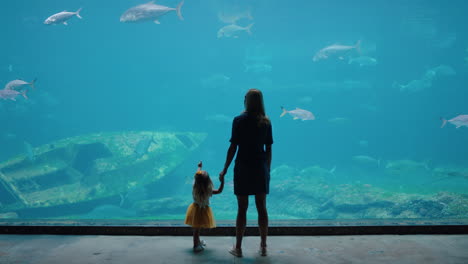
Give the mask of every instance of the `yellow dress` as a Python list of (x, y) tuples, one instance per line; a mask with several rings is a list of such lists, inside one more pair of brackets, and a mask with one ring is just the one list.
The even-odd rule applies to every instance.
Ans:
[(215, 228), (216, 226), (215, 220), (211, 209), (209, 205), (209, 201), (202, 202), (198, 202), (194, 201), (188, 208), (186, 213), (185, 224), (192, 226), (194, 228)]

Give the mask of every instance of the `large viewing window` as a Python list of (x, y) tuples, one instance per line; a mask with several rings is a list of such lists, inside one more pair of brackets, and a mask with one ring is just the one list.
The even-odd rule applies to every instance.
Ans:
[[(192, 200), (192, 187), (198, 162), (202, 161), (216, 188), (226, 159), (233, 119), (244, 110), (244, 96), (250, 87), (263, 91), (266, 114), (271, 121), (274, 140), (267, 207), (270, 220), (383, 220), (401, 221), (409, 219), (432, 220), (442, 224), (444, 219), (466, 220), (468, 216), (468, 22), (466, 1), (412, 0), (319, 0), (313, 1), (243, 0), (193, 1), (163, 0), (141, 6), (146, 1), (94, 1), (15, 0), (3, 3), (0, 12), (0, 79), (2, 86), (0, 92), (0, 222), (23, 223), (37, 220), (54, 221), (104, 220), (108, 223), (114, 221), (182, 221)], [(233, 163), (229, 169), (223, 193), (212, 197), (210, 203), (216, 220), (234, 222), (237, 211), (237, 201), (233, 191)], [(251, 197), (247, 219), (256, 220), (255, 199)], [(160, 13), (135, 12), (149, 5)]]

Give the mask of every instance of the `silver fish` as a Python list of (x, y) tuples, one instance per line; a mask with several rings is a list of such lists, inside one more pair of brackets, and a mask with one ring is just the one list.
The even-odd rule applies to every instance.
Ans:
[(376, 164), (379, 168), (380, 166), (381, 161), (380, 159), (376, 159), (372, 157), (364, 155), (357, 155), (352, 157), (352, 160), (358, 163), (365, 164)]
[(345, 55), (354, 49), (358, 51), (358, 53), (361, 53), (360, 48), (361, 42), (360, 40), (353, 46), (349, 46), (336, 44), (328, 46), (324, 48), (319, 51), (314, 55), (313, 60), (315, 62), (320, 60), (327, 59), (332, 56), (336, 56), (340, 59), (343, 60)]
[(28, 98), (26, 94), (26, 90), (24, 90), (21, 92), (15, 91), (17, 90), (4, 89), (2, 90), (0, 90), (0, 98), (4, 99), (5, 100), (9, 100), (16, 101), (16, 97), (21, 94), (25, 99), (29, 99)]
[(237, 38), (240, 37), (237, 35), (244, 31), (248, 33), (250, 35), (252, 34), (251, 29), (251, 27), (255, 24), (253, 23), (245, 27), (243, 27), (233, 24), (225, 26), (218, 30), (217, 35), (218, 38), (226, 37), (230, 38), (229, 37)]
[(155, 21), (153, 22), (160, 25), (159, 18), (167, 13), (175, 10), (180, 20), (184, 20), (181, 12), (181, 8), (184, 3), (184, 0), (178, 4), (176, 8), (172, 8), (165, 6), (155, 4), (153, 1), (131, 8), (124, 12), (120, 18), (120, 22), (128, 23), (132, 22), (137, 23), (135, 22)]
[(35, 161), (36, 157), (35, 153), (34, 152), (33, 148), (31, 144), (25, 141), (24, 142), (24, 147), (25, 153), (29, 161)]
[(294, 117), (293, 118), (294, 120), (299, 119), (304, 120), (302, 121), (309, 120), (315, 120), (315, 116), (310, 112), (309, 111), (298, 108), (297, 108), (294, 110), (287, 111), (285, 108), (281, 107), (282, 111), (283, 111), (280, 117), (282, 117), (287, 114), (289, 114)]
[(68, 25), (67, 21), (74, 16), (76, 16), (81, 19), (83, 18), (79, 15), (82, 9), (82, 7), (75, 12), (71, 12), (63, 11), (59, 13), (53, 15), (48, 18), (44, 21), (44, 24), (48, 25), (55, 24), (61, 24)]
[(409, 83), (405, 85), (401, 85), (395, 82), (393, 85), (394, 88), (399, 88), (400, 92), (408, 92), (413, 93), (422, 91), (428, 88), (432, 87), (432, 80), (427, 78), (424, 78), (420, 80), (413, 80), (409, 82)]
[(18, 79), (19, 80), (14, 80), (7, 83), (4, 89), (11, 90), (17, 90), (17, 91), (21, 90), (21, 87), (27, 85), (31, 86), (31, 88), (35, 88), (34, 86), (37, 79), (35, 79), (29, 83)]
[(438, 76), (451, 76), (456, 75), (456, 71), (450, 66), (446, 65), (440, 65), (436, 67), (432, 69), (431, 70)]
[(395, 173), (398, 174), (405, 174), (420, 170), (426, 171), (430, 171), (429, 167), (428, 162), (420, 162), (412, 160), (395, 160), (391, 161), (388, 161), (385, 167), (385, 169)]
[(460, 115), (456, 117), (449, 120), (447, 120), (443, 118), (441, 118), (442, 122), (443, 122), (441, 128), (443, 128), (446, 124), (448, 122), (456, 126), (456, 128), (460, 128), (458, 127), (464, 126), (468, 127), (468, 115)]

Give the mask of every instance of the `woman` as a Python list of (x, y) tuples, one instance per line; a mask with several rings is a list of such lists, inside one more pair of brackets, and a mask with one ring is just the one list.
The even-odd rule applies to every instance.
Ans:
[(265, 114), (263, 96), (260, 90), (254, 89), (250, 89), (245, 96), (244, 103), (245, 111), (233, 119), (232, 134), (224, 168), (220, 174), (220, 180), (224, 180), (225, 175), (237, 151), (234, 170), (234, 192), (237, 197), (238, 205), (238, 210), (236, 222), (236, 244), (229, 252), (238, 257), (242, 257), (242, 240), (246, 226), (246, 217), (249, 195), (255, 195), (256, 206), (258, 213), (258, 221), (261, 238), (260, 248), (259, 253), (263, 256), (267, 256), (267, 246), (266, 242), (268, 229), (268, 216), (266, 206), (266, 196), (269, 192), (270, 170), (272, 153), (271, 146), (273, 144), (271, 122)]

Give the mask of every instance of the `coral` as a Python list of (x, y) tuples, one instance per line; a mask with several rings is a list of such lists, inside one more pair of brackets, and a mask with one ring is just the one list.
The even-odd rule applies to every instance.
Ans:
[[(351, 219), (374, 218), (429, 218), (466, 217), (468, 213), (468, 195), (445, 192), (427, 195), (390, 191), (367, 184), (358, 183), (336, 185), (327, 182), (330, 172), (318, 166), (314, 166), (299, 170), (283, 164), (272, 171), (272, 178), (282, 176), (275, 179), (275, 183), (272, 187), (272, 192), (281, 193), (270, 201), (270, 212), (289, 215), (294, 218), (319, 219)], [(421, 171), (427, 174), (428, 170), (426, 163), (405, 160), (391, 162), (386, 169), (394, 170), (399, 173), (406, 171)]]

